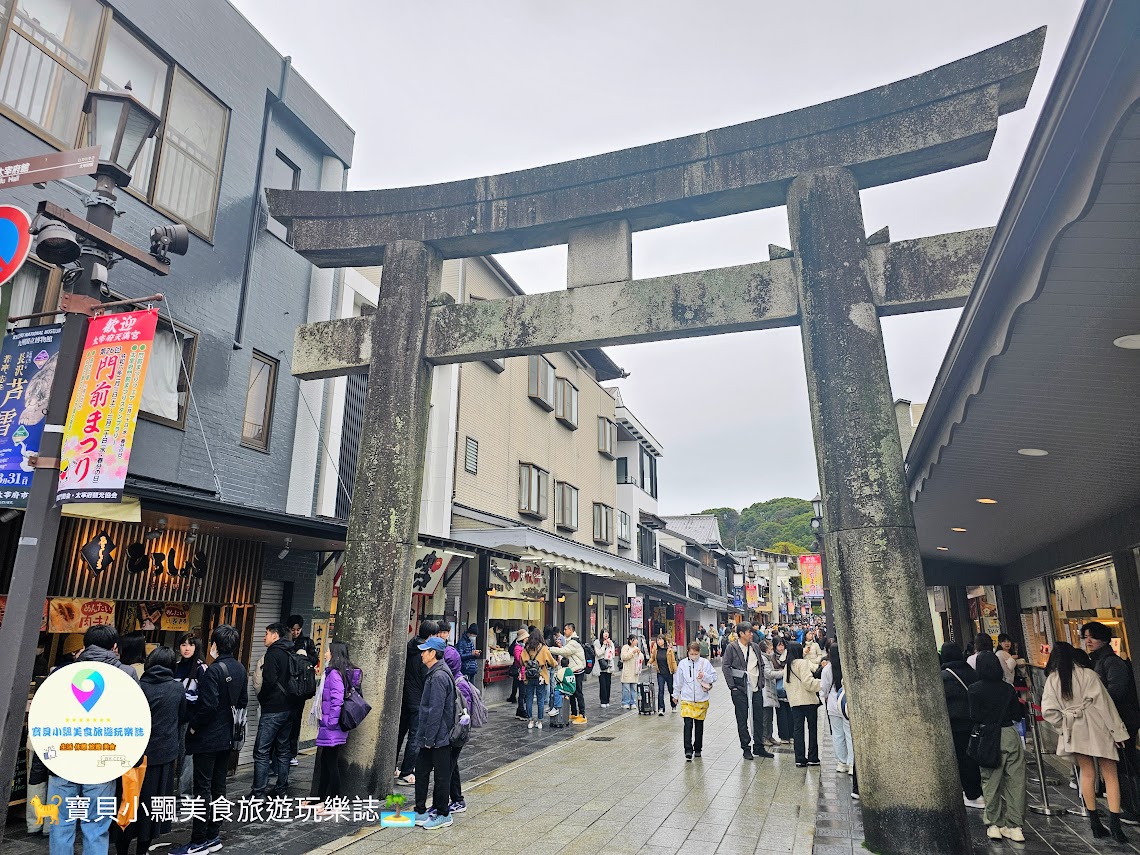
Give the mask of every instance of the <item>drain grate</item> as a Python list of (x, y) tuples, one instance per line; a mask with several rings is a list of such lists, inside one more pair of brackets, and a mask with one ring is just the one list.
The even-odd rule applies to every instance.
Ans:
[(591, 737), (587, 737), (587, 741), (593, 741), (604, 742), (613, 741), (615, 737), (603, 736), (595, 736)]

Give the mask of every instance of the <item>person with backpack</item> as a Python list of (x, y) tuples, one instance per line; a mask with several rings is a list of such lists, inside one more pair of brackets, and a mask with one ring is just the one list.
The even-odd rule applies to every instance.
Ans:
[[(257, 696), (260, 710), (254, 753), (254, 773), (251, 797), (272, 797), (287, 796), (290, 770), (290, 739), (292, 716), (307, 698), (315, 695), (315, 678), (306, 655), (294, 652), (293, 643), (287, 638), (285, 625), (274, 623), (267, 627), (264, 637), (266, 649), (262, 674), (262, 684)], [(270, 755), (271, 747), (275, 750), (276, 784), (272, 790), (267, 790), (270, 767)], [(312, 684), (310, 693), (308, 683), (311, 679)]]
[(340, 795), (341, 763), (341, 747), (347, 743), (348, 733), (341, 725), (341, 716), (347, 695), (354, 690), (359, 692), (363, 673), (352, 664), (346, 644), (334, 639), (325, 652), (325, 670), (320, 701), (319, 727), (316, 742), (317, 750), (314, 789), (318, 798), (323, 802), (331, 797)]
[(608, 629), (602, 629), (594, 644), (597, 666), (599, 670), (598, 680), (599, 684), (599, 706), (604, 709), (609, 707), (613, 672), (616, 650)]
[(565, 642), (560, 646), (548, 649), (552, 655), (565, 656), (568, 660), (568, 664), (574, 673), (576, 684), (575, 692), (570, 698), (570, 722), (574, 724), (586, 724), (587, 720), (584, 699), (584, 688), (586, 673), (586, 660), (585, 651), (576, 631), (575, 624), (567, 622), (564, 627), (563, 632)]
[[(311, 637), (306, 636), (303, 631), (304, 623), (304, 617), (298, 614), (288, 616), (286, 623), (295, 653), (304, 655), (313, 669), (315, 674), (320, 671), (320, 656)], [(290, 723), (289, 750), (289, 765), (293, 767), (299, 765), (299, 740), (302, 721), (303, 704), (295, 707)]]
[[(205, 805), (226, 797), (227, 774), (231, 751), (240, 749), (245, 737), (246, 710), (248, 699), (246, 671), (233, 656), (239, 645), (239, 633), (232, 625), (222, 624), (212, 631), (210, 654), (213, 660), (198, 682), (198, 701), (193, 705), (187, 737), (186, 751), (193, 756), (193, 796)], [(173, 850), (170, 855), (200, 855), (222, 849), (221, 821), (212, 810), (207, 809), (203, 818), (194, 817), (190, 842)]]
[(419, 646), (425, 640), (435, 634), (436, 624), (431, 620), (423, 620), (420, 624), (417, 634), (407, 641), (401, 715), (398, 738), (397, 748), (407, 740), (402, 763), (396, 771), (397, 778), (396, 783), (401, 786), (414, 786), (415, 782), (414, 770), (416, 763), (415, 747), (419, 708), (426, 671), (422, 663)]
[[(451, 826), (450, 803), (452, 760), (452, 730), (456, 723), (456, 702), (457, 688), (451, 671), (443, 659), (447, 646), (444, 639), (435, 634), (419, 645), (423, 665), (427, 669), (419, 712), (419, 727), (417, 735), (417, 763), (415, 771), (415, 824), (429, 831)], [(432, 815), (428, 812), (427, 799), (428, 783), (434, 772)]]
[(525, 691), (525, 706), (528, 722), (528, 729), (542, 728), (550, 682), (550, 669), (558, 666), (548, 646), (537, 633), (527, 637), (521, 656), (522, 677)]

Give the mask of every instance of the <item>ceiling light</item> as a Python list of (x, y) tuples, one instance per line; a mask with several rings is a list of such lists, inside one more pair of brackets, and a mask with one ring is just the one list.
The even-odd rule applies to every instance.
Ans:
[(940, 547), (936, 547), (937, 551), (949, 551), (949, 548), (944, 546), (938, 546)]
[(959, 533), (963, 533), (967, 532), (967, 529), (962, 527), (955, 527), (951, 529), (951, 531)]
[(1118, 338), (1113, 341), (1114, 346), (1124, 349), (1140, 350), (1140, 334), (1130, 334)]
[(1018, 450), (1018, 454), (1023, 456), (1032, 457), (1042, 457), (1046, 456), (1050, 453), (1045, 450), (1037, 448), (1022, 448)]
[(997, 500), (990, 498), (979, 498), (975, 500), (981, 504), (990, 505), (997, 504)]

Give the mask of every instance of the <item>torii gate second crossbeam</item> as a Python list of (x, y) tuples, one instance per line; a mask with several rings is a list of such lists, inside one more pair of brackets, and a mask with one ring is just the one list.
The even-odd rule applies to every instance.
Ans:
[[(338, 609), (338, 631), (367, 675), (364, 694), (376, 710), (349, 741), (347, 786), (356, 794), (385, 794), (392, 787), (404, 661), (404, 628), (410, 607), (432, 365), (789, 325), (801, 326), (836, 617), (851, 708), (868, 848), (876, 852), (958, 855), (971, 849), (927, 606), (918, 542), (908, 498), (879, 316), (963, 304), (987, 249), (989, 229), (890, 244), (885, 234), (865, 236), (859, 190), (986, 159), (1001, 114), (1023, 107), (1037, 70), (1044, 38), (1042, 29), (924, 74), (825, 104), (716, 131), (552, 166), (434, 186), (358, 192), (268, 191), (272, 216), (291, 225), (297, 250), (321, 266), (384, 264), (376, 314), (301, 327), (295, 345), (294, 374), (312, 379), (368, 370), (369, 384)], [(781, 205), (787, 205), (793, 247), (754, 265), (644, 280), (632, 280), (631, 231)], [(568, 291), (459, 305), (440, 293), (442, 260), (553, 244), (568, 243)]]

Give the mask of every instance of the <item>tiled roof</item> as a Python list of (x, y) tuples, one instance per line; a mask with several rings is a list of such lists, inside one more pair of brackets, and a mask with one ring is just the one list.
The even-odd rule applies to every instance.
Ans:
[(688, 515), (686, 516), (662, 516), (669, 530), (702, 545), (721, 544), (718, 518), (712, 515)]

